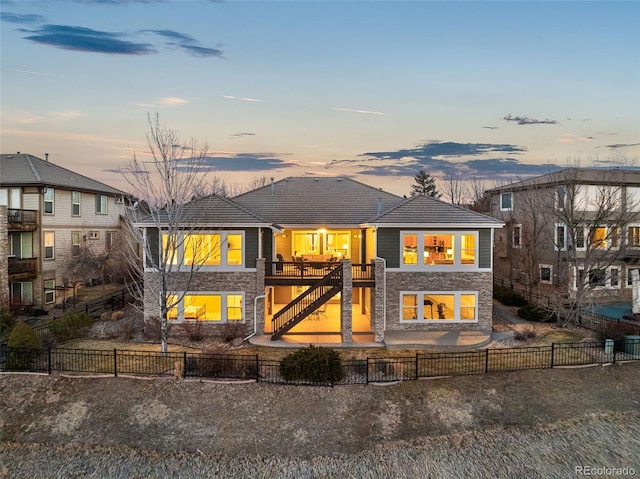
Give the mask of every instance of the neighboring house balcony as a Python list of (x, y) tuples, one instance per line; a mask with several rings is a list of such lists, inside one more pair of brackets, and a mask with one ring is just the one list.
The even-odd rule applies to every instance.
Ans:
[(38, 211), (32, 210), (12, 209), (8, 209), (8, 229), (11, 231), (34, 231), (37, 229), (38, 217)]
[(10, 280), (28, 279), (37, 277), (37, 258), (18, 258), (14, 256), (8, 256), (8, 272)]

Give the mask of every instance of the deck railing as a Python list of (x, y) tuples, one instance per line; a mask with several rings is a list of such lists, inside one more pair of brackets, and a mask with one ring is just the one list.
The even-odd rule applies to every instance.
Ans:
[(34, 210), (8, 209), (8, 223), (11, 224), (37, 225), (38, 212)]
[(8, 257), (8, 275), (30, 273), (36, 274), (37, 270), (37, 258), (24, 258)]

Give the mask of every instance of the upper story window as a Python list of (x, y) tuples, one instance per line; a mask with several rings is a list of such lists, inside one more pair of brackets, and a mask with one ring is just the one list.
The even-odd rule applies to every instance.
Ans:
[(566, 191), (565, 186), (559, 186), (556, 188), (555, 199), (556, 210), (561, 210), (565, 207), (566, 195)]
[(97, 195), (95, 196), (96, 206), (96, 214), (107, 214), (107, 201), (108, 197), (105, 195)]
[(503, 211), (512, 211), (513, 209), (513, 195), (510, 191), (509, 193), (501, 193), (500, 198), (500, 210)]
[(55, 259), (55, 232), (44, 232), (44, 259)]
[(478, 260), (477, 255), (478, 236), (477, 232), (403, 232), (401, 236), (402, 244), (402, 254), (401, 268), (431, 269), (442, 267), (446, 268), (453, 267), (470, 267), (477, 266)]
[(55, 193), (53, 188), (47, 187), (44, 193), (44, 214), (54, 214), (54, 203)]
[(522, 227), (521, 225), (514, 225), (512, 231), (512, 246), (515, 248), (519, 248), (521, 247), (521, 243)]
[(71, 195), (72, 207), (72, 216), (80, 216), (81, 212), (81, 193), (78, 191), (72, 191)]
[(8, 207), (12, 209), (22, 209), (22, 199), (21, 188), (17, 187), (18, 188), (0, 188), (0, 205)]
[(628, 246), (635, 248), (640, 248), (640, 226), (629, 226), (628, 229), (627, 236)]
[(235, 267), (244, 265), (244, 232), (208, 232), (206, 233), (178, 234), (173, 236), (166, 234), (162, 234), (162, 256), (167, 264), (180, 265), (188, 267), (228, 266)]

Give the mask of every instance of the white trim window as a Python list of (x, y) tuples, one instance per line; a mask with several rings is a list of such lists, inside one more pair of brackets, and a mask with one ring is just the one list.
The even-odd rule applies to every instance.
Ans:
[(478, 268), (479, 244), (479, 235), (477, 231), (402, 231), (400, 235), (401, 242), (400, 247), (400, 268), (408, 270), (440, 270), (445, 271)]
[(54, 215), (54, 206), (55, 192), (53, 188), (47, 187), (45, 190), (43, 197), (44, 199), (44, 214), (50, 215)]
[(566, 202), (566, 190), (565, 186), (561, 185), (556, 188), (555, 195), (555, 208), (556, 210), (560, 210), (564, 209)]
[(101, 214), (106, 215), (108, 212), (108, 199), (107, 195), (96, 194), (95, 197), (95, 204), (96, 208), (95, 210), (96, 214)]
[(640, 248), (640, 225), (631, 224), (627, 228), (627, 243), (628, 247), (633, 248)]
[(567, 237), (566, 232), (566, 225), (560, 223), (555, 224), (554, 241), (555, 251), (562, 251), (566, 250), (566, 241)]
[(71, 195), (72, 211), (72, 216), (77, 217), (81, 216), (81, 192), (77, 191), (72, 191)]
[[(199, 292), (186, 292), (183, 296), (180, 292), (169, 296), (167, 300), (167, 305), (175, 305), (167, 311), (167, 319), (172, 322), (182, 323), (184, 322), (199, 321), (215, 323), (240, 323), (245, 321), (244, 292), (240, 291), (226, 292)], [(181, 296), (180, 300), (176, 299)]]
[(51, 260), (55, 259), (55, 233), (51, 231), (46, 231), (48, 232), (44, 232), (44, 260)]
[(50, 304), (55, 303), (55, 280), (45, 280), (44, 283), (44, 290), (45, 304)]
[(577, 250), (585, 250), (586, 248), (586, 242), (585, 227), (581, 225), (575, 227), (575, 246)]
[(553, 266), (546, 264), (539, 264), (539, 271), (540, 283), (549, 284), (553, 284)]
[(77, 256), (80, 254), (81, 244), (81, 232), (79, 231), (72, 231), (71, 234), (71, 241), (72, 247), (71, 252), (72, 250), (72, 256)]
[(607, 287), (611, 289), (620, 289), (621, 285), (621, 268), (617, 266), (613, 266), (608, 269), (607, 282)]
[(478, 291), (401, 291), (400, 296), (400, 323), (478, 323)]
[(500, 196), (500, 210), (503, 211), (512, 211), (513, 209), (513, 193), (509, 192), (505, 193), (501, 193)]
[(174, 241), (170, 241), (170, 235), (162, 233), (162, 257), (167, 258), (167, 262), (177, 266), (184, 271), (195, 267), (202, 271), (212, 270), (222, 268), (234, 268), (244, 267), (245, 236), (244, 231), (200, 231), (186, 234), (178, 234)]
[(631, 271), (635, 269), (638, 270), (640, 269), (640, 268), (627, 268), (626, 271), (626, 286), (627, 288), (631, 288), (632, 286), (632, 280), (633, 280)]
[(517, 225), (513, 225), (512, 232), (512, 247), (515, 248), (519, 248), (521, 247), (522, 237), (522, 225), (520, 224), (515, 224)]

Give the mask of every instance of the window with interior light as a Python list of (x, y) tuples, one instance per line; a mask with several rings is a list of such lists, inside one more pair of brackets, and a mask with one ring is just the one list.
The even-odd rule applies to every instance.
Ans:
[(401, 232), (401, 268), (428, 269), (459, 267), (477, 267), (478, 245), (478, 232)]
[(201, 268), (206, 271), (208, 267), (238, 267), (244, 265), (244, 232), (239, 231), (220, 232), (178, 233), (174, 235), (166, 234), (162, 235), (163, 258), (167, 264), (183, 266), (187, 268), (196, 267)]
[(180, 294), (170, 295), (167, 299), (167, 305), (169, 308), (167, 312), (167, 318), (172, 321), (180, 322), (187, 321), (197, 321), (218, 322), (222, 323), (229, 322), (240, 322), (244, 320), (244, 293), (240, 292), (188, 292), (183, 295), (180, 300)]
[(477, 308), (478, 292), (449, 292), (420, 291), (416, 292), (400, 292), (400, 299), (401, 310), (400, 315), (400, 322), (421, 322), (472, 323), (478, 321)]

